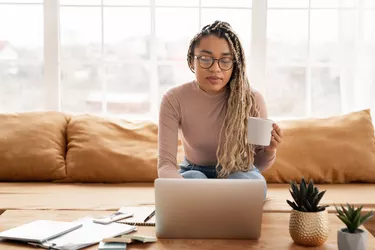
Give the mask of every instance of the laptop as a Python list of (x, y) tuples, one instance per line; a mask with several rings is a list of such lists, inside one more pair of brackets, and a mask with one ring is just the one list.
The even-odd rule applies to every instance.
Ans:
[(261, 234), (261, 229), (264, 198), (264, 181), (260, 180), (226, 179), (182, 179), (160, 178), (155, 180), (155, 228), (157, 237), (169, 239), (175, 238), (182, 239), (259, 239)]

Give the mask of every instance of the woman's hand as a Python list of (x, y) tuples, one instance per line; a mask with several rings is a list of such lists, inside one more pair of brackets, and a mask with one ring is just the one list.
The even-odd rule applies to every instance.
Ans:
[(270, 144), (269, 146), (264, 147), (264, 150), (269, 152), (274, 151), (276, 150), (278, 146), (282, 143), (283, 135), (281, 128), (275, 123), (274, 122), (273, 127)]

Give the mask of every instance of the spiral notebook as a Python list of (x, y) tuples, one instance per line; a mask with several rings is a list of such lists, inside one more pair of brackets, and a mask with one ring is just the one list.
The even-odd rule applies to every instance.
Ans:
[(148, 220), (145, 223), (144, 220), (155, 210), (155, 206), (129, 206), (127, 207), (121, 207), (118, 211), (122, 212), (126, 212), (133, 213), (133, 216), (117, 221), (119, 223), (141, 226), (155, 226), (155, 216), (153, 216)]

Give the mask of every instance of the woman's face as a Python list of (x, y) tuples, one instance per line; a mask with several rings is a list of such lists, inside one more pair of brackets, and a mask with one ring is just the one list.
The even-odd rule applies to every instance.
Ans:
[[(229, 44), (226, 39), (216, 37), (218, 36), (210, 35), (200, 39), (199, 44), (194, 50), (194, 54), (193, 69), (200, 87), (206, 92), (211, 93), (218, 93), (224, 90), (231, 77), (233, 71), (234, 59), (232, 52), (230, 48)], [(215, 60), (215, 59), (219, 59), (221, 61)], [(212, 59), (214, 60), (212, 64)]]

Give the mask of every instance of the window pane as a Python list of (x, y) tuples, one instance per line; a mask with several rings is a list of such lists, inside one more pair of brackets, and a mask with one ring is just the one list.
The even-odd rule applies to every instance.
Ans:
[[(9, 42), (12, 47), (13, 45), (15, 50), (21, 50), (25, 47), (33, 49), (34, 53), (33, 58), (37, 55), (40, 59), (42, 58), (43, 32), (43, 5), (1, 5), (0, 12), (0, 41)], [(24, 17), (26, 18), (20, 18), (20, 16)], [(34, 50), (39, 49), (38, 52)]]
[(249, 58), (246, 63), (246, 73), (248, 78), (250, 82), (250, 86), (256, 89), (261, 91), (264, 87), (264, 83), (261, 82), (253, 78), (253, 74), (251, 72), (251, 62)]
[(60, 0), (60, 5), (101, 5), (101, 0)]
[(375, 44), (375, 11), (371, 11), (367, 10), (366, 12), (365, 10), (364, 21), (364, 25), (363, 23), (364, 29), (364, 38), (363, 38), (366, 43)]
[(338, 44), (338, 10), (311, 10), (311, 57), (314, 62), (326, 63), (330, 63), (334, 61), (339, 49)]
[(341, 102), (340, 79), (339, 69), (323, 67), (324, 68), (312, 68), (311, 73), (312, 100), (312, 115), (315, 116), (322, 117), (336, 115), (341, 114)]
[(199, 14), (198, 9), (174, 8), (156, 8), (156, 35), (158, 43), (157, 54), (158, 59), (186, 60), (186, 55), (191, 38), (198, 32), (199, 22)]
[[(339, 13), (338, 38), (339, 44), (334, 49), (333, 47), (331, 52), (327, 51), (327, 53), (332, 55), (331, 61), (343, 65), (350, 65), (356, 60), (357, 48), (356, 44), (357, 40), (356, 17), (356, 10), (340, 10)], [(319, 54), (313, 54), (317, 52), (316, 49), (312, 55), (315, 60), (319, 61)], [(333, 52), (337, 54), (333, 58)], [(323, 55), (321, 51), (320, 55)]]
[(358, 55), (357, 60), (358, 65), (368, 67), (374, 66), (375, 64), (375, 44), (367, 44), (358, 49)]
[(225, 21), (229, 23), (233, 29), (238, 35), (241, 41), (245, 51), (245, 55), (250, 59), (251, 38), (252, 14), (251, 10), (241, 9), (242, 10), (232, 9), (202, 9), (202, 29), (206, 25), (212, 23), (217, 20)]
[(356, 37), (356, 11), (354, 10), (342, 10), (338, 12), (339, 17), (338, 18), (339, 23), (337, 28), (338, 30), (338, 38), (340, 43), (349, 44), (349, 43), (354, 46), (355, 41)]
[(95, 93), (101, 93), (102, 85), (101, 86), (100, 63), (95, 63), (75, 60), (73, 61), (67, 61), (61, 65), (61, 72), (62, 80), (61, 78), (62, 92), (62, 112), (85, 113), (94, 113), (98, 114), (102, 111), (101, 104), (102, 99), (95, 98)]
[(308, 10), (268, 10), (268, 18), (267, 39), (268, 41), (267, 54), (268, 61), (273, 62), (292, 63), (305, 62), (307, 61), (308, 43), (307, 44), (308, 36)]
[(187, 64), (188, 63), (174, 63), (176, 64), (168, 65), (158, 65), (158, 72), (159, 80), (158, 78), (159, 86), (159, 98), (170, 88), (177, 85), (182, 85), (180, 84), (186, 83), (195, 79), (194, 73), (191, 72)]
[(134, 8), (131, 7), (127, 8), (108, 8), (110, 7), (104, 9), (104, 32), (105, 54), (107, 60), (141, 59), (145, 59), (149, 58), (149, 48), (148, 48), (150, 33), (150, 11), (148, 7)]
[(101, 57), (101, 11), (100, 7), (61, 7), (60, 9), (61, 45), (61, 55), (63, 59), (88, 60)]
[(105, 0), (103, 1), (104, 5), (132, 5), (132, 6), (136, 5), (140, 6), (141, 5), (150, 5), (150, 0)]
[[(43, 5), (1, 5), (0, 12), (0, 108), (0, 112), (19, 112), (36, 110), (40, 110), (44, 108), (44, 90), (42, 73), (43, 67)], [(24, 19), (19, 18), (21, 15)]]
[(364, 0), (364, 6), (367, 8), (375, 8), (375, 1), (373, 0)]
[[(150, 88), (150, 76), (148, 67), (144, 64), (125, 64), (119, 63), (117, 64), (110, 64), (106, 65), (106, 75), (105, 79), (107, 88), (106, 92), (107, 112), (111, 114), (119, 114), (127, 116), (130, 115), (148, 115), (151, 107)], [(101, 92), (96, 94), (100, 97)]]
[[(43, 110), (45, 105), (44, 106), (45, 97), (42, 72), (43, 70), (43, 66), (41, 61), (35, 61), (25, 60), (21, 57), (15, 60), (3, 60), (1, 57), (1, 44), (0, 47), (0, 112), (22, 112), (39, 110)], [(21, 53), (29, 53), (24, 51)]]
[(268, 0), (268, 7), (273, 8), (307, 8), (309, 4), (309, 0), (282, 0), (284, 1), (278, 0)]
[(355, 7), (356, 1), (357, 0), (311, 0), (311, 7), (316, 8), (351, 8)]
[(226, 0), (201, 0), (201, 2), (202, 6), (221, 7), (251, 7), (252, 5), (252, 0), (234, 0), (230, 1)]
[(305, 68), (287, 67), (268, 67), (267, 72), (267, 80), (265, 97), (267, 102), (269, 116), (286, 117), (296, 117), (305, 115), (306, 105), (306, 72)]
[[(347, 82), (349, 86), (346, 94), (349, 95), (353, 99), (345, 99), (346, 103), (351, 103), (351, 108), (355, 107), (357, 109), (369, 109), (367, 108), (375, 109), (375, 77), (374, 64), (371, 65), (362, 65), (359, 67), (348, 69), (345, 73), (349, 76)], [(375, 121), (374, 116), (373, 119)], [(351, 80), (351, 82), (348, 81)]]
[(180, 1), (173, 0), (156, 0), (156, 5), (169, 6), (199, 6), (199, 0)]

